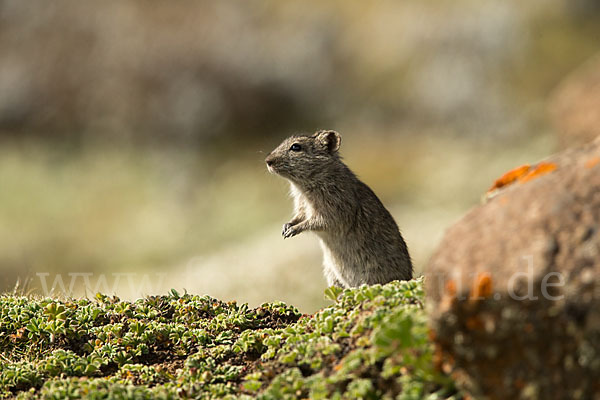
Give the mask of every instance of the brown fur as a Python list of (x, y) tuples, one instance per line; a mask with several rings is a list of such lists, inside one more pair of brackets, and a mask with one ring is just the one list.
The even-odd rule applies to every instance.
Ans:
[(319, 236), (324, 256), (324, 273), (329, 285), (344, 287), (353, 287), (363, 284), (386, 283), (393, 280), (407, 280), (412, 278), (412, 263), (405, 243), (393, 218), (370, 188), (358, 179), (355, 175), (342, 161), (338, 152), (342, 138), (336, 131), (322, 130), (311, 136), (293, 136), (287, 139), (267, 156), (266, 161), (269, 171), (290, 180), (295, 206), (295, 214), (291, 221), (284, 225), (282, 233), (285, 239), (306, 231), (313, 231)]

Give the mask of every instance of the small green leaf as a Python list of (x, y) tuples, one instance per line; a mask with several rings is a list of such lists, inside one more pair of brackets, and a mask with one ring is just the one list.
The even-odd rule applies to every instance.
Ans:
[(339, 287), (335, 286), (330, 286), (324, 291), (325, 298), (334, 301), (336, 301), (338, 297), (343, 291), (343, 289)]

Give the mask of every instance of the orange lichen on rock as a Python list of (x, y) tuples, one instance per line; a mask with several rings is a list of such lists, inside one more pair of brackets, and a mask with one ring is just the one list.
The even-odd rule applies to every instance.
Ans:
[(456, 284), (454, 280), (451, 279), (446, 282), (445, 286), (446, 290), (442, 297), (440, 304), (440, 308), (446, 310), (450, 309), (455, 302), (457, 293)]
[(456, 298), (456, 293), (457, 289), (456, 288), (456, 284), (454, 280), (451, 279), (446, 282), (446, 295), (454, 298), (455, 296)]
[(557, 169), (557, 165), (555, 163), (547, 162), (541, 162), (538, 164), (525, 175), (520, 177), (519, 180), (521, 183), (526, 182), (553, 171)]
[(454, 365), (454, 358), (448, 353), (443, 351), (442, 346), (436, 343), (434, 348), (433, 359), (434, 368), (447, 374), (449, 374), (452, 372)]
[(553, 171), (558, 168), (555, 163), (547, 162), (541, 162), (533, 166), (525, 164), (509, 171), (496, 180), (490, 189), (485, 193), (489, 197), (493, 196), (497, 190), (518, 181), (522, 183), (526, 182)]
[(527, 174), (531, 168), (530, 164), (525, 164), (509, 171), (504, 174), (494, 182), (493, 186), (488, 190), (488, 193), (494, 191), (510, 184), (516, 181)]
[(473, 286), (471, 292), (470, 300), (478, 300), (488, 298), (492, 296), (493, 290), (492, 280), (489, 273), (480, 273), (474, 281)]
[(592, 168), (600, 163), (600, 157), (593, 157), (585, 162), (585, 167), (588, 168)]
[(436, 368), (439, 372), (440, 371), (442, 370), (442, 366), (444, 359), (442, 350), (440, 345), (439, 344), (435, 344), (432, 359), (435, 370)]
[(472, 331), (475, 330), (483, 330), (484, 328), (484, 324), (482, 320), (477, 316), (470, 316), (466, 321), (466, 328)]

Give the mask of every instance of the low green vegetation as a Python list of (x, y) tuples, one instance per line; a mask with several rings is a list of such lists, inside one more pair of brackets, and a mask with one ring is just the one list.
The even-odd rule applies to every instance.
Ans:
[(65, 300), (8, 295), (0, 296), (0, 398), (36, 398), (53, 399), (74, 398), (105, 399), (182, 398), (339, 399), (380, 398), (421, 399), (460, 398), (451, 379), (432, 367), (433, 346), (429, 341), (423, 302), (422, 279), (345, 290), (330, 288), (325, 294), (336, 303), (312, 315), (301, 315), (296, 308), (282, 303), (270, 303), (254, 309), (233, 302), (225, 303), (209, 297), (178, 293), (174, 290), (167, 296), (148, 297), (132, 303), (98, 294), (95, 299)]

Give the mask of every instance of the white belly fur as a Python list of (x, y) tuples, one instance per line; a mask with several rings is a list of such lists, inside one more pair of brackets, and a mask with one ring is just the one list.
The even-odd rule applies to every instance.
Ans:
[[(338, 268), (338, 263), (328, 247), (324, 242), (323, 239), (319, 238), (320, 245), (322, 249), (323, 255), (323, 265), (325, 272), (325, 276), (331, 275), (335, 277), (338, 281), (342, 283), (346, 286), (349, 286), (347, 281), (343, 277), (341, 272)], [(330, 284), (332, 282), (327, 282)]]

